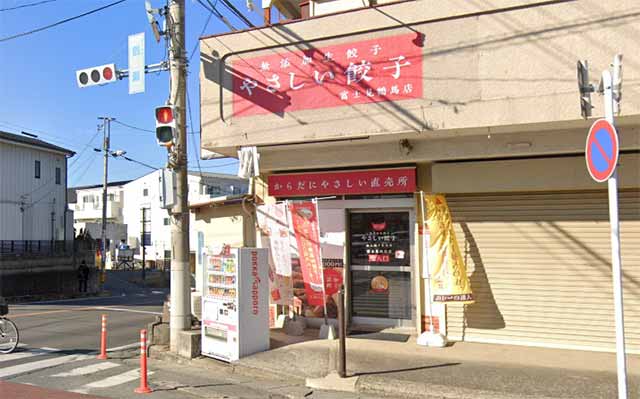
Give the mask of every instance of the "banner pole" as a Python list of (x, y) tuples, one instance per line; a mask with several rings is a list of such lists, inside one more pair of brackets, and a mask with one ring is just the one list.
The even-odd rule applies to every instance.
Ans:
[[(323, 308), (325, 325), (328, 325), (327, 305), (325, 284), (324, 277), (324, 267), (322, 261), (323, 261), (321, 244), (322, 243), (318, 242), (318, 247), (320, 262), (320, 267), (322, 286)], [(312, 199), (316, 209), (316, 214), (318, 230), (318, 238), (320, 241), (320, 223), (319, 216), (318, 197)]]
[(422, 258), (422, 264), (426, 278), (426, 283), (428, 303), (429, 315), (429, 330), (431, 334), (434, 334), (433, 309), (432, 303), (431, 288), (431, 277), (429, 267), (429, 263), (427, 258), (428, 254), (427, 250), (428, 250), (425, 246), (425, 228), (427, 228), (426, 223), (424, 204), (424, 191), (420, 190), (420, 195), (421, 218), (422, 226), (422, 238), (421, 242), (423, 255)]

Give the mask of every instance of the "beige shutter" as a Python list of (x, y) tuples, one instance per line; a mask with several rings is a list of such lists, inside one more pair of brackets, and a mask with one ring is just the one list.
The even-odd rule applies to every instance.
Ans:
[[(461, 251), (467, 267), (476, 301), (474, 305), (447, 304), (447, 331), (449, 339), (580, 349), (613, 351), (615, 347), (608, 202), (607, 191), (583, 191), (579, 192), (560, 192), (447, 195)], [(629, 352), (640, 353), (640, 190), (626, 190), (619, 193), (625, 316), (626, 345)]]

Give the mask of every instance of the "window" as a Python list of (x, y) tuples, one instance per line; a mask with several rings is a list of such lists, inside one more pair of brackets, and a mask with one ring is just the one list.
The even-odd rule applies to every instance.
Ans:
[(36, 179), (40, 179), (41, 175), (41, 165), (39, 160), (36, 160), (35, 163), (35, 177)]
[(60, 185), (61, 183), (61, 169), (58, 167), (56, 167), (55, 170), (55, 183), (56, 185)]
[(94, 196), (92, 195), (87, 195), (83, 197), (83, 203), (93, 203), (94, 201)]
[(115, 199), (115, 195), (114, 193), (110, 193), (109, 195), (108, 193), (108, 201), (114, 201)]
[(164, 250), (164, 259), (167, 260), (171, 259), (171, 250)]
[(148, 196), (148, 189), (146, 188), (144, 189), (143, 190), (143, 196), (146, 197)]
[(163, 222), (165, 226), (166, 226), (170, 225), (170, 221), (169, 218), (164, 218)]

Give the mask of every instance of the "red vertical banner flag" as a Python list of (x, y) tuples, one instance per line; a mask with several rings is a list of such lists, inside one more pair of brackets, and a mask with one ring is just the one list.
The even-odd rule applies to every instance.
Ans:
[(319, 226), (318, 215), (316, 203), (309, 201), (291, 202), (289, 208), (291, 215), (292, 226), (294, 231), (298, 248), (301, 269), (303, 277), (306, 296), (308, 305), (320, 306), (324, 305), (324, 283), (322, 263), (320, 251)]

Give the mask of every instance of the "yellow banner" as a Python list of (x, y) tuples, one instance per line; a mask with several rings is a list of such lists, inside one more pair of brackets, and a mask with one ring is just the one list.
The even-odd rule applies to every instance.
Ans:
[(467, 273), (456, 238), (448, 205), (443, 195), (426, 195), (425, 200), (427, 224), (430, 236), (430, 243), (428, 257), (428, 262), (431, 279), (431, 291), (434, 302), (445, 302), (474, 303), (474, 299)]

